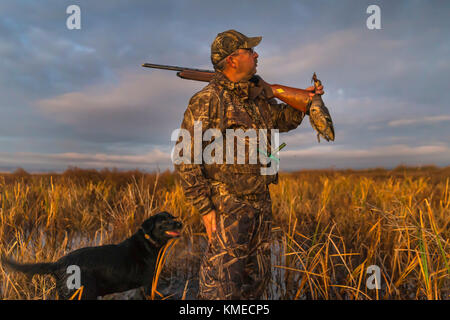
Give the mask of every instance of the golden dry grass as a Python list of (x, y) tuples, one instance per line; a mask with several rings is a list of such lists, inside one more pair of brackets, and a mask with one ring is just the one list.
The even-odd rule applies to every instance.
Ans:
[[(279, 184), (271, 186), (274, 219), (273, 232), (273, 278), (269, 296), (274, 299), (450, 299), (450, 168), (412, 168), (400, 167), (390, 171), (379, 169), (360, 171), (323, 170), (281, 174)], [(176, 177), (169, 172), (158, 174), (147, 174), (137, 171), (130, 172), (83, 170), (72, 168), (61, 174), (31, 175), (22, 170), (0, 176), (0, 252), (24, 262), (53, 261), (73, 250), (85, 246), (119, 242), (132, 234), (143, 220), (154, 213), (165, 210), (180, 218), (184, 224), (183, 235), (162, 257), (150, 298), (194, 298), (199, 264), (205, 245), (205, 234), (196, 211), (186, 202)], [(55, 299), (54, 282), (50, 276), (35, 276), (30, 280), (21, 274), (8, 272), (0, 265), (0, 299)], [(371, 265), (379, 265), (381, 273), (381, 289), (370, 289), (366, 287), (367, 269)]]

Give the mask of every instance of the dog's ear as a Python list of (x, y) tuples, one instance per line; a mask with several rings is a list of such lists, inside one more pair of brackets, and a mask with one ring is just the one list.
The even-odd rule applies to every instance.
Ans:
[(155, 223), (155, 217), (153, 216), (145, 220), (142, 224), (142, 228), (146, 234), (151, 234), (153, 230)]
[(176, 218), (170, 213), (166, 211), (163, 211), (158, 214), (165, 217), (165, 218), (174, 219)]

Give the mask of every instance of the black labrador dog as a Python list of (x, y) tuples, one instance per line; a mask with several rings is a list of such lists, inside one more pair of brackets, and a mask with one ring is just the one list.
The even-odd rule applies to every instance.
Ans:
[(2, 256), (2, 262), (11, 269), (25, 273), (30, 276), (37, 274), (51, 274), (56, 280), (57, 291), (60, 299), (68, 299), (77, 291), (77, 282), (74, 278), (77, 268), (80, 276), (78, 285), (83, 286), (82, 290), (81, 299), (93, 300), (100, 296), (113, 293), (126, 291), (135, 288), (151, 286), (158, 253), (161, 248), (172, 238), (179, 237), (182, 226), (181, 222), (175, 220), (173, 216), (165, 211), (152, 216), (144, 221), (138, 231), (129, 238), (118, 244), (82, 248), (74, 251), (61, 258), (55, 262), (49, 263), (22, 264)]

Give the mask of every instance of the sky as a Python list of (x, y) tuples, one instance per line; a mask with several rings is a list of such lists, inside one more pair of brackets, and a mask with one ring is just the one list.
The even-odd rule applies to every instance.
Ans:
[[(280, 142), (288, 143), (280, 154), (280, 167), (283, 171), (328, 168), (391, 168), (401, 165), (420, 166), (427, 165), (450, 166), (450, 19), (450, 1), (319, 1), (270, 1), (230, 0), (226, 1), (70, 0), (39, 1), (3, 0), (0, 6), (0, 171), (7, 172), (21, 167), (30, 172), (64, 171), (67, 167), (134, 169), (149, 171), (173, 169), (170, 156), (173, 145), (171, 135), (180, 125), (190, 97), (204, 87), (206, 83), (179, 79), (174, 72), (143, 68), (140, 64), (147, 62), (212, 70), (209, 47), (217, 34), (233, 28), (249, 36), (263, 36), (261, 43), (255, 48), (258, 54), (258, 74), (268, 82), (300, 88), (309, 87), (312, 74), (316, 72), (324, 87), (323, 99), (333, 118), (336, 137), (334, 142), (318, 141), (307, 117), (297, 129), (281, 135)], [(68, 30), (66, 10), (72, 4), (80, 7), (80, 29)], [(366, 21), (371, 15), (366, 9), (371, 5), (379, 5), (381, 29), (368, 29)]]

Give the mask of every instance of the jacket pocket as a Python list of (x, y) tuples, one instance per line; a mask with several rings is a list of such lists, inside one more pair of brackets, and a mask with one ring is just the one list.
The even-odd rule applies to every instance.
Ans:
[(232, 192), (238, 195), (242, 195), (257, 194), (263, 193), (267, 191), (267, 182), (266, 176), (262, 175), (261, 174), (260, 166), (238, 165), (230, 165), (224, 173), (226, 177), (227, 182), (226, 182)]

